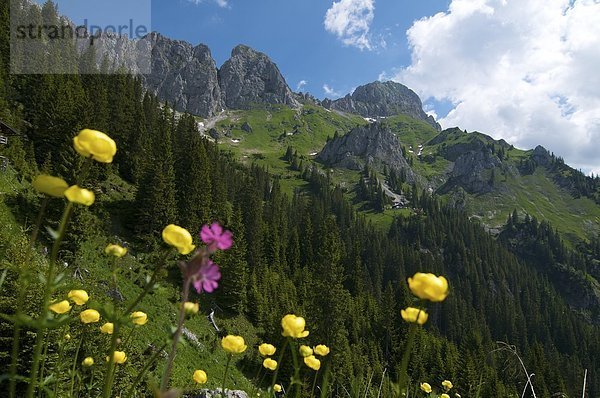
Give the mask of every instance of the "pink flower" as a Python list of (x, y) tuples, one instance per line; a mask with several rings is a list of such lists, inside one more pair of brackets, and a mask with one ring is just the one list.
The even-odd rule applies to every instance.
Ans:
[(210, 250), (214, 250), (217, 248), (221, 250), (227, 250), (232, 246), (233, 242), (232, 235), (231, 231), (227, 230), (223, 230), (222, 226), (218, 223), (214, 222), (210, 226), (206, 225), (203, 226), (200, 233), (200, 236), (203, 242), (208, 245)]
[(207, 262), (202, 265), (199, 269), (197, 273), (193, 278), (193, 284), (198, 293), (200, 293), (203, 291), (210, 293), (214, 291), (218, 286), (218, 282), (221, 278), (221, 274), (218, 266), (209, 259), (207, 259)]

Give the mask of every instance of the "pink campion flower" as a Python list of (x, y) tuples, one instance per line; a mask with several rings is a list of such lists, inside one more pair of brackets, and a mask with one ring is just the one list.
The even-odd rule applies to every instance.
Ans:
[(200, 235), (203, 242), (208, 245), (210, 250), (220, 249), (221, 250), (227, 250), (232, 246), (233, 242), (232, 235), (231, 231), (227, 230), (223, 230), (222, 226), (219, 223), (215, 222), (210, 225), (211, 226), (204, 224), (201, 230)]
[(221, 278), (221, 274), (218, 265), (214, 263), (209, 259), (207, 259), (207, 262), (200, 267), (198, 271), (193, 278), (193, 284), (195, 288), (198, 293), (202, 293), (204, 291), (210, 293), (214, 291), (218, 286), (218, 282)]

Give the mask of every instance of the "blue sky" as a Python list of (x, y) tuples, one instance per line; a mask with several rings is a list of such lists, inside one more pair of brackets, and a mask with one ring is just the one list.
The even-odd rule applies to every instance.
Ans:
[[(238, 44), (246, 44), (269, 55), (279, 67), (291, 88), (309, 92), (318, 98), (343, 96), (359, 85), (380, 79), (397, 81), (416, 91), (423, 101), (426, 112), (433, 114), (444, 128), (458, 126), (469, 131), (479, 131), (512, 143), (519, 148), (530, 149), (539, 144), (564, 157), (568, 163), (588, 173), (600, 174), (600, 69), (600, 1), (596, 0), (103, 0), (59, 0), (60, 10), (70, 17), (93, 14), (94, 18), (111, 20), (124, 15), (145, 19), (145, 11), (152, 9), (151, 28), (173, 38), (208, 45), (219, 67), (228, 58), (232, 48)], [(105, 9), (91, 12), (82, 2)]]

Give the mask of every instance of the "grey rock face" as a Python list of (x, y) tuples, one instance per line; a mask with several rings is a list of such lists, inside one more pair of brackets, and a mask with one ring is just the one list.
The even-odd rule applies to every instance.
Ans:
[(227, 108), (238, 109), (245, 109), (255, 104), (283, 104), (297, 108), (299, 104), (276, 65), (264, 54), (243, 45), (239, 45), (232, 50), (231, 58), (224, 63), (218, 73), (221, 91)]
[(156, 33), (151, 33), (148, 37), (152, 47), (151, 74), (144, 75), (145, 86), (162, 100), (166, 101), (178, 111), (185, 111), (205, 117), (212, 116), (220, 112), (223, 106), (215, 62), (208, 47), (202, 44), (195, 46), (183, 41), (173, 40)]
[(476, 151), (468, 151), (459, 156), (454, 163), (454, 167), (446, 184), (438, 190), (441, 193), (449, 192), (452, 188), (457, 186), (461, 187), (467, 192), (474, 194), (484, 194), (492, 191), (493, 186), (490, 182), (490, 178), (484, 174), (485, 171), (497, 168), (499, 174), (502, 163), (498, 157), (487, 150), (480, 150)]
[[(184, 398), (213, 398), (222, 397), (221, 390), (220, 388), (213, 390), (204, 389), (196, 393), (184, 395)], [(227, 398), (248, 398), (248, 394), (246, 392), (239, 390), (230, 390), (226, 389), (226, 394), (225, 394)]]
[(357, 87), (354, 92), (334, 101), (328, 100), (323, 100), (322, 105), (328, 108), (345, 112), (358, 114), (364, 117), (391, 116), (401, 114), (405, 114), (414, 118), (427, 122), (439, 131), (441, 130), (440, 125), (430, 116), (426, 114), (423, 110), (421, 101), (417, 94), (402, 84), (390, 81), (384, 82), (378, 81)]
[(403, 155), (400, 143), (395, 135), (387, 128), (378, 123), (372, 123), (365, 126), (356, 127), (344, 136), (329, 141), (318, 155), (317, 160), (330, 166), (359, 170), (364, 166), (365, 162), (380, 170), (385, 165), (397, 171), (405, 168), (408, 182), (414, 182), (415, 176)]

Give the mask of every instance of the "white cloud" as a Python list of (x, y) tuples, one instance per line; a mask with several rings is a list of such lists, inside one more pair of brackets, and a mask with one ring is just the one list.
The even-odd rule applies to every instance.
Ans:
[[(220, 7), (223, 8), (231, 8), (230, 3), (229, 5), (229, 0), (210, 0), (215, 3)], [(187, 0), (193, 3), (198, 4), (204, 3), (208, 0)]]
[(341, 93), (335, 90), (330, 86), (328, 84), (324, 84), (323, 87), (324, 92), (327, 97), (337, 98), (341, 96)]
[(374, 18), (374, 6), (375, 0), (340, 0), (333, 3), (331, 7), (327, 10), (324, 21), (325, 30), (337, 36), (345, 45), (354, 46), (362, 50), (366, 49), (370, 51), (373, 47), (369, 35), (370, 26)]
[(519, 147), (530, 148), (540, 144), (564, 158), (569, 164), (587, 171), (600, 170), (600, 75), (597, 71), (600, 65), (600, 3), (594, 0), (452, 0), (448, 11), (415, 21), (407, 33), (412, 55), (411, 66), (395, 71), (394, 78), (418, 92), (424, 101), (429, 98), (450, 101), (454, 107), (440, 122), (445, 127), (458, 126), (487, 133), (497, 138), (503, 138)]
[(308, 81), (306, 80), (300, 80), (297, 85), (296, 87), (296, 91), (299, 92), (308, 84)]

